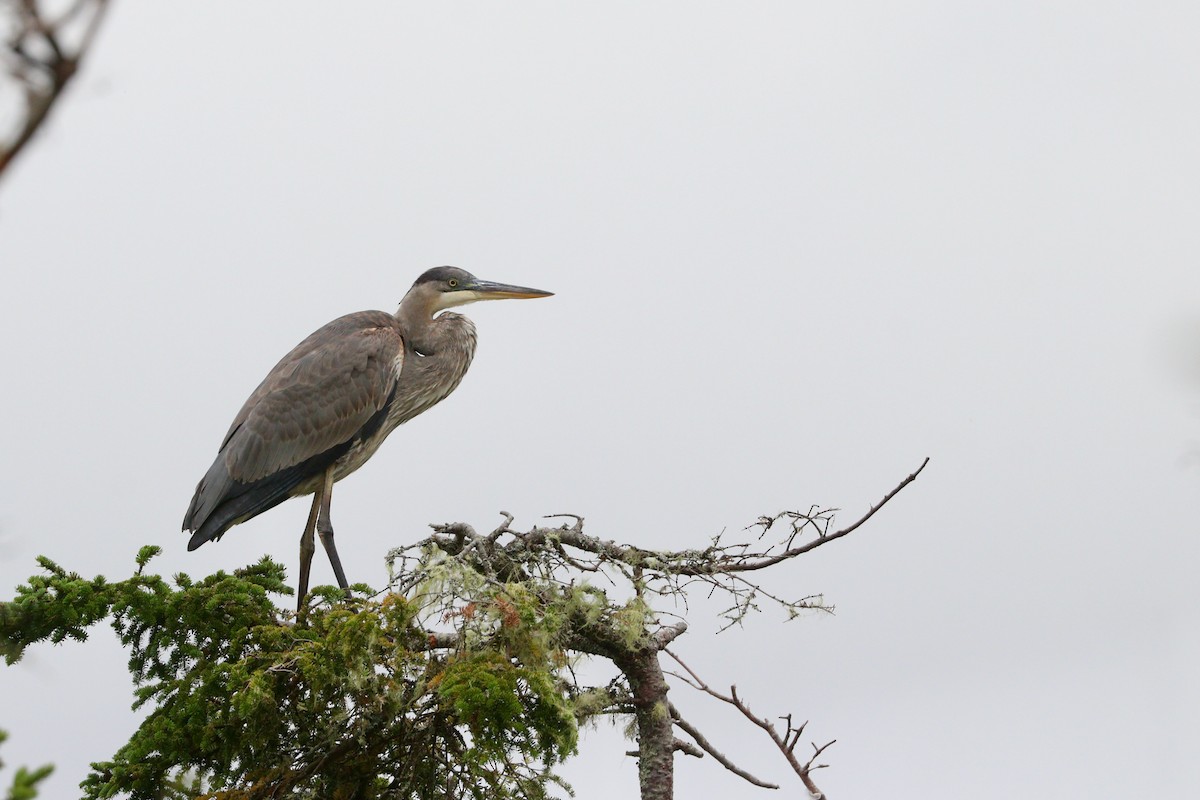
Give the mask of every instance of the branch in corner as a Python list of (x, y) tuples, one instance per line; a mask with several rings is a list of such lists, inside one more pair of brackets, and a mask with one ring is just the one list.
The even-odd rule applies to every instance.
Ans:
[(76, 0), (54, 18), (50, 18), (36, 0), (4, 4), (10, 8), (3, 13), (12, 19), (3, 21), (9, 34), (0, 51), (0, 61), (25, 98), (24, 114), (12, 131), (3, 131), (6, 140), (0, 142), (0, 176), (23, 149), (46, 120), (50, 111), (78, 70), (81, 62), (91, 45), (109, 5), (109, 0)]
[[(786, 730), (782, 735), (769, 719), (755, 715), (738, 695), (735, 686), (731, 686), (729, 695), (722, 694), (708, 686), (691, 668), (669, 649), (663, 650), (686, 671), (687, 676), (672, 673), (694, 688), (738, 709), (744, 716), (768, 735), (801, 780), (814, 800), (829, 800), (812, 779), (811, 772), (829, 765), (815, 763), (821, 754), (837, 740), (832, 740), (821, 746), (812, 743), (814, 752), (807, 762), (802, 764), (794, 751), (807, 724), (794, 725), (790, 714), (780, 718), (786, 722)], [(729, 769), (752, 783), (769, 788), (779, 788), (771, 784), (761, 782), (736, 767), (703, 740), (690, 730), (691, 726), (683, 722), (676, 709), (672, 705), (671, 712), (676, 724), (695, 738), (698, 744)]]

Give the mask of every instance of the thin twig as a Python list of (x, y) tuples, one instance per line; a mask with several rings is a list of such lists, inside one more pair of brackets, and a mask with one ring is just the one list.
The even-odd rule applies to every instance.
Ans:
[(918, 477), (930, 460), (927, 456), (918, 469), (909, 475), (857, 520), (850, 525), (834, 533), (825, 535), (800, 546), (790, 548), (773, 556), (739, 566), (728, 571), (748, 571), (762, 569), (810, 551), (829, 542), (848, 535), (861, 526), (901, 491)]

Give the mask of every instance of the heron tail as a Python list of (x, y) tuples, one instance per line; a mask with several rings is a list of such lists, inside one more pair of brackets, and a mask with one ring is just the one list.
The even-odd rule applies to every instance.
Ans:
[(350, 447), (348, 442), (254, 482), (244, 483), (232, 479), (220, 455), (199, 485), (183, 523), (183, 531), (193, 531), (187, 548), (191, 551), (210, 541), (217, 540), (230, 528), (275, 507), (295, 494), (297, 487), (309, 480), (324, 473), (327, 468)]

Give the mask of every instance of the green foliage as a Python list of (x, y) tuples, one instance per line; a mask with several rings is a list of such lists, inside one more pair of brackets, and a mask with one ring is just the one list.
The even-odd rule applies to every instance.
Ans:
[(518, 666), (500, 653), (483, 651), (451, 659), (437, 686), (439, 696), (454, 713), (468, 724), (475, 746), (475, 755), (487, 759), (503, 759), (511, 751), (531, 749), (549, 754), (562, 755), (575, 751), (576, 731), (573, 714), (550, 675), (544, 671)]
[[(52, 765), (45, 765), (32, 771), (25, 767), (20, 767), (15, 774), (12, 785), (5, 796), (7, 800), (33, 800), (37, 795), (37, 784), (50, 775), (54, 769)], [(8, 733), (0, 729), (0, 745), (8, 738)], [(0, 761), (0, 769), (4, 762)]]
[[(432, 640), (421, 624), (421, 606), (412, 599), (390, 594), (377, 599), (345, 598), (340, 591), (316, 592), (298, 618), (277, 608), (272, 597), (287, 594), (283, 567), (267, 559), (232, 574), (221, 572), (198, 581), (180, 573), (170, 581), (142, 572), (158, 548), (142, 548), (135, 575), (121, 582), (83, 578), (42, 557), (43, 574), (30, 578), (11, 602), (0, 604), (0, 650), (11, 665), (34, 642), (84, 640), (90, 626), (108, 620), (129, 652), (136, 708), (150, 709), (140, 728), (110, 760), (97, 763), (83, 784), (85, 798), (273, 798), (544, 798), (553, 786), (565, 787), (549, 769), (576, 750), (575, 717), (558, 673), (566, 662), (556, 645), (555, 622), (537, 598), (518, 588), (476, 585), (478, 596), (442, 618), (461, 622), (456, 648)], [(462, 588), (469, 575), (446, 578)]]

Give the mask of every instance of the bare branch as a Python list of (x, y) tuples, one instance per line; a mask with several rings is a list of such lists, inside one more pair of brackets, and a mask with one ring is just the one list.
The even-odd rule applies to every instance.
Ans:
[(686, 622), (681, 620), (673, 625), (660, 628), (652, 637), (657, 649), (661, 650), (666, 648), (674, 639), (686, 632), (688, 626)]
[[(689, 587), (697, 583), (706, 585), (710, 596), (719, 592), (728, 595), (732, 604), (721, 613), (728, 623), (721, 630), (740, 623), (765, 600), (782, 607), (792, 619), (807, 610), (834, 611), (819, 593), (793, 599), (781, 595), (757, 583), (748, 575), (788, 560), (855, 531), (924, 471), (927, 459), (854, 523), (830, 534), (834, 510), (811, 506), (807, 512), (788, 512), (760, 517), (756, 525), (763, 530), (755, 541), (724, 545), (720, 534), (704, 549), (657, 551), (604, 539), (585, 533), (580, 515), (556, 514), (571, 521), (555, 528), (536, 526), (524, 532), (512, 528), (512, 515), (502, 511), (503, 522), (484, 537), (471, 526), (462, 522), (433, 525), (433, 535), (415, 544), (393, 550), (389, 555), (389, 564), (400, 563), (399, 580), (393, 571), (392, 590), (403, 592), (415, 587), (425, 574), (404, 565), (421, 563), (421, 553), (432, 547), (472, 567), (484, 580), (505, 583), (533, 578), (569, 591), (583, 572), (598, 575), (615, 586), (628, 583), (637, 597), (650, 604), (649, 594), (670, 598), (687, 606)], [(767, 531), (782, 520), (788, 520), (790, 531), (776, 544), (759, 545)]]
[(452, 535), (460, 545), (467, 539), (474, 539), (478, 538), (475, 529), (467, 523), (458, 522), (456, 523), (451, 523), (431, 524), (430, 527), (437, 533)]
[[(90, 48), (109, 5), (108, 0), (78, 0), (54, 20), (46, 20), (35, 0), (24, 0), (18, 5), (14, 4), (12, 31), (1, 57), (9, 62), (8, 72), (20, 85), (25, 98), (25, 112), (10, 141), (0, 143), (0, 175), (7, 168), (33, 137), (48, 117), (50, 111), (78, 70), (82, 60)], [(67, 29), (82, 24), (83, 31), (72, 37)], [(76, 39), (74, 46), (65, 45), (65, 39)], [(84, 16), (86, 21), (78, 22)]]
[(833, 740), (819, 747), (813, 744), (814, 753), (807, 763), (801, 764), (795, 755), (794, 748), (808, 722), (795, 727), (792, 723), (790, 715), (783, 717), (787, 725), (785, 733), (781, 735), (775, 725), (766, 718), (756, 716), (737, 694), (736, 686), (731, 686), (729, 695), (723, 694), (711, 688), (681, 659), (669, 649), (663, 650), (686, 671), (692, 680), (687, 682), (695, 688), (717, 699), (738, 709), (747, 719), (767, 733), (815, 800), (828, 800), (827, 796), (817, 787), (811, 776), (811, 772), (817, 769), (826, 768), (826, 764), (815, 764), (816, 760), (824, 750), (837, 741)]
[(729, 571), (745, 571), (762, 569), (810, 551), (829, 542), (845, 536), (857, 529), (867, 521), (902, 490), (916, 479), (931, 460), (927, 457), (922, 463), (919, 468), (908, 476), (889, 492), (878, 503), (874, 505), (861, 517), (850, 525), (834, 533), (822, 536), (803, 545), (790, 548), (781, 553), (745, 565), (741, 565), (735, 570)]
[(495, 542), (502, 534), (511, 532), (509, 526), (514, 520), (514, 516), (508, 512), (503, 510), (499, 512), (506, 520), (488, 535), (488, 541)]
[(698, 729), (683, 719), (677, 707), (671, 702), (669, 709), (675, 724), (693, 738), (699, 746), (727, 769), (752, 784), (763, 788), (778, 789), (778, 785), (761, 780), (738, 766), (716, 749)]
[(812, 780), (810, 774), (813, 770), (827, 767), (829, 765), (823, 764), (813, 764), (823, 751), (836, 742), (836, 740), (832, 740), (819, 747), (813, 744), (814, 752), (812, 757), (801, 769), (798, 773), (803, 782), (814, 800), (828, 800), (828, 797), (816, 785)]

